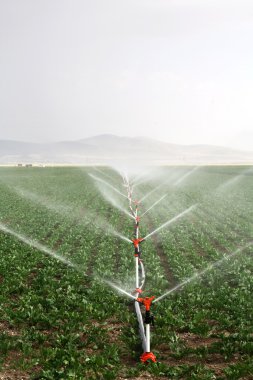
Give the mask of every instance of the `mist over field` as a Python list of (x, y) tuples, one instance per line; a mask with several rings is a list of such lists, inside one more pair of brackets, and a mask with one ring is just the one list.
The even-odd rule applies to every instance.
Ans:
[[(252, 289), (253, 285), (252, 190), (253, 166), (148, 166), (115, 160), (113, 167), (97, 166), (28, 168), (12, 167), (0, 167), (0, 268), (1, 294), (4, 306), (0, 322), (0, 377), (16, 380), (38, 378), (65, 379), (144, 379), (148, 377), (154, 379), (209, 379), (252, 378)], [(150, 313), (145, 312), (144, 303), (146, 297), (152, 301)]]

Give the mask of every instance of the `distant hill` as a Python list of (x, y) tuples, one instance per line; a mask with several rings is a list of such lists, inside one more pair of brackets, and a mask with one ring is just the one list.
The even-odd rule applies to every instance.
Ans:
[(138, 160), (139, 164), (246, 164), (253, 164), (253, 152), (245, 152), (224, 147), (204, 145), (182, 145), (172, 144), (144, 137), (122, 137), (114, 135), (104, 134), (76, 141), (64, 141), (44, 144), (5, 140), (0, 140), (0, 164), (34, 163), (81, 164), (110, 164), (114, 161), (122, 162)]

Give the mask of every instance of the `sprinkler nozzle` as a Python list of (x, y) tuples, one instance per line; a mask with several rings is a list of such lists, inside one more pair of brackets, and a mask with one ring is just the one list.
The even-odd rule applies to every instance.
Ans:
[(150, 312), (151, 304), (155, 297), (153, 295), (152, 297), (138, 298), (137, 297), (137, 301), (145, 306), (145, 310), (146, 310), (144, 322), (147, 326), (147, 324), (152, 324), (153, 327), (154, 325), (154, 317)]
[(143, 241), (145, 240), (142, 238), (138, 238), (136, 239), (132, 239), (132, 240), (134, 247), (138, 249), (139, 248), (139, 244)]
[(139, 257), (141, 253), (139, 245), (143, 240), (144, 242), (144, 239), (142, 238), (138, 238), (136, 239), (132, 239), (132, 242), (134, 246), (135, 250), (135, 257)]
[(152, 302), (155, 298), (153, 295), (152, 297), (138, 298), (137, 297), (137, 301), (145, 306), (146, 312), (148, 312), (146, 311), (150, 312), (150, 310)]
[(135, 292), (141, 294), (143, 292), (142, 289), (138, 288), (137, 289), (136, 287)]

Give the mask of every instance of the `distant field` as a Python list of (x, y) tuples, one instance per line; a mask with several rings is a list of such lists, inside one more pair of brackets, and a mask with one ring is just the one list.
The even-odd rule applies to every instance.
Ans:
[[(125, 192), (120, 175), (108, 168), (0, 168), (0, 379), (163, 379), (253, 379), (253, 247), (249, 243), (253, 242), (253, 171), (246, 167), (215, 167), (202, 167), (188, 175), (190, 168), (158, 168), (155, 174), (139, 180), (135, 188), (137, 198), (150, 193), (140, 206), (143, 212), (163, 196), (168, 195), (141, 220), (141, 230), (143, 236), (192, 205), (197, 204), (194, 210), (142, 243), (142, 257), (147, 274), (145, 294), (158, 296), (196, 273), (241, 248), (235, 255), (170, 295), (154, 305), (155, 326), (152, 330), (152, 351), (157, 355), (158, 363), (146, 366), (138, 362), (142, 352), (137, 323), (131, 300), (121, 296), (93, 278), (106, 278), (122, 285), (130, 291), (134, 290), (134, 266), (132, 245), (112, 234), (112, 228), (131, 239), (133, 234), (133, 220), (110, 203), (127, 208), (127, 201), (111, 188), (93, 180), (88, 173), (105, 180), (121, 192)], [(77, 270), (50, 256), (51, 252), (76, 265)], [(30, 239), (51, 250), (44, 252), (28, 244)]]

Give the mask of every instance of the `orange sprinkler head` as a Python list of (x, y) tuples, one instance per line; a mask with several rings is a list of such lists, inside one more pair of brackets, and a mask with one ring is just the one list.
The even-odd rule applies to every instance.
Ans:
[(150, 311), (151, 306), (152, 302), (153, 301), (155, 297), (153, 295), (152, 297), (138, 298), (137, 299), (138, 302), (142, 303), (145, 307), (146, 311)]
[(132, 241), (134, 245), (135, 248), (138, 248), (139, 244), (144, 240), (143, 238), (139, 238), (137, 239), (132, 239)]
[(138, 288), (137, 289), (136, 287), (135, 292), (141, 294), (143, 292), (142, 289)]
[(140, 217), (138, 215), (135, 219), (138, 224), (140, 221)]

